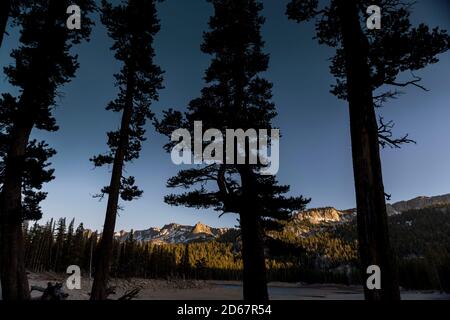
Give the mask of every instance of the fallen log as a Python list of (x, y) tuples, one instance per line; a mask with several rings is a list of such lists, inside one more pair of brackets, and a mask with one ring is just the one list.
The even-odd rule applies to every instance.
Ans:
[(47, 284), (47, 288), (45, 288), (38, 286), (31, 286), (31, 288), (30, 293), (34, 291), (42, 292), (42, 296), (37, 300), (51, 300), (56, 301), (65, 300), (68, 298), (69, 294), (65, 293), (63, 290), (63, 284), (61, 283), (57, 283), (53, 284), (52, 282), (48, 282)]
[(118, 300), (131, 300), (133, 299), (139, 294), (140, 290), (139, 288), (135, 288), (130, 290), (129, 290), (125, 292), (125, 294), (117, 299)]

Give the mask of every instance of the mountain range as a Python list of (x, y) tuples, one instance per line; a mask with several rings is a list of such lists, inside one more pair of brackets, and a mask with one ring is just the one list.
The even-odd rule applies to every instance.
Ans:
[[(219, 239), (226, 236), (229, 233), (236, 233), (236, 229), (232, 228), (214, 228), (199, 222), (195, 226), (183, 225), (173, 223), (165, 225), (162, 228), (152, 227), (148, 229), (133, 231), (133, 239), (140, 241), (147, 241), (158, 244), (163, 244), (167, 243), (171, 244), (210, 241)], [(305, 227), (304, 221), (313, 226), (319, 226), (325, 224), (340, 224), (350, 222), (356, 215), (356, 209), (338, 210), (332, 207), (326, 207), (324, 208), (316, 208), (294, 213), (290, 223), (286, 224), (285, 228), (289, 228), (293, 232), (298, 235), (303, 235), (310, 231), (310, 227)], [(450, 205), (450, 194), (430, 197), (421, 196), (407, 201), (402, 201), (387, 205), (388, 216), (399, 215), (407, 211), (427, 208), (435, 206)], [(117, 240), (124, 241), (130, 238), (131, 232), (122, 231), (114, 233)]]
[[(326, 223), (344, 223), (353, 219), (356, 215), (356, 209), (338, 210), (332, 207), (328, 207), (324, 208), (316, 208), (294, 213), (294, 219), (305, 221), (315, 225)], [(388, 215), (389, 216), (397, 215), (410, 210), (417, 210), (435, 206), (448, 205), (450, 206), (450, 194), (442, 195), (430, 197), (422, 196), (405, 201), (400, 201), (386, 206)]]
[[(181, 243), (186, 243), (204, 241), (208, 241), (216, 239), (228, 232), (231, 228), (213, 228), (199, 222), (194, 226), (182, 225), (174, 223), (168, 224), (160, 228), (154, 227), (144, 230), (133, 231), (133, 239), (140, 241), (149, 241), (157, 244), (170, 243), (170, 244)], [(115, 233), (116, 239), (123, 241), (128, 240), (132, 232), (127, 232), (123, 230)]]

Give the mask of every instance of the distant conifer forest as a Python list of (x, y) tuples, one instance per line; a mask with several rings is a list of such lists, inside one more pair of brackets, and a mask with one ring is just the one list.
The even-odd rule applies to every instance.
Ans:
[[(173, 279), (228, 280), (242, 280), (242, 259), (240, 255), (239, 231), (232, 229), (217, 240), (212, 241), (175, 244), (166, 244), (138, 241), (133, 238), (133, 233), (124, 241), (115, 240), (114, 245), (111, 272), (112, 276), (122, 278)], [(361, 279), (357, 267), (357, 255), (356, 224), (352, 223), (326, 227), (300, 238), (287, 228), (283, 231), (271, 232), (266, 237), (265, 245), (268, 252), (266, 263), (269, 281), (277, 281), (318, 283), (361, 284)], [(392, 231), (392, 241), (400, 258), (399, 265), (400, 285), (405, 289), (450, 291), (450, 208), (445, 205), (417, 210), (414, 210), (390, 217), (390, 227)], [(29, 270), (37, 272), (49, 271), (64, 273), (68, 265), (79, 265), (85, 276), (89, 276), (99, 238), (98, 234), (84, 228), (82, 222), (75, 228), (75, 220), (60, 219), (56, 221), (50, 221), (44, 225), (33, 224), (25, 231), (26, 247), (26, 265)], [(303, 222), (303, 227), (309, 227), (307, 222)], [(287, 225), (294, 223), (288, 220)]]

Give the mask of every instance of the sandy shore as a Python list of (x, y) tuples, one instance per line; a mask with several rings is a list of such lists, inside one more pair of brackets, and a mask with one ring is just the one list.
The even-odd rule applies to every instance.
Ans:
[[(128, 290), (136, 288), (141, 289), (136, 300), (238, 300), (242, 299), (242, 286), (241, 282), (233, 281), (207, 281), (175, 280), (160, 280), (134, 279), (115, 279), (111, 281), (111, 286), (116, 287), (116, 294), (109, 297), (112, 299), (116, 299), (122, 295)], [(333, 285), (314, 285), (287, 283), (269, 283), (269, 294), (271, 299), (276, 300), (363, 300), (362, 288), (355, 286)], [(405, 300), (450, 300), (450, 294), (443, 294), (433, 291), (402, 291), (402, 298)], [(30, 285), (34, 285), (46, 287), (47, 282), (61, 282), (65, 283), (66, 276), (52, 273), (34, 273), (29, 275), (29, 279)], [(82, 277), (81, 290), (69, 290), (64, 286), (64, 291), (69, 294), (69, 300), (85, 300), (89, 299), (89, 293), (92, 283), (88, 278)], [(35, 297), (39, 296), (39, 292), (33, 292), (31, 296)]]

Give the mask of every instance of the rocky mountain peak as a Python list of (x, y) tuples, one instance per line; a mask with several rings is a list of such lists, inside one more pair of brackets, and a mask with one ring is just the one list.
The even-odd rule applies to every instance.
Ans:
[(296, 213), (295, 218), (302, 221), (307, 221), (313, 224), (318, 224), (332, 222), (339, 222), (343, 220), (347, 213), (338, 210), (332, 207), (327, 207), (323, 208), (316, 208)]
[(193, 227), (192, 232), (194, 234), (204, 233), (207, 234), (212, 234), (212, 231), (210, 227), (200, 222), (199, 222)]
[(165, 225), (160, 229), (175, 229), (181, 226), (182, 225), (180, 225), (176, 223), (170, 223)]

